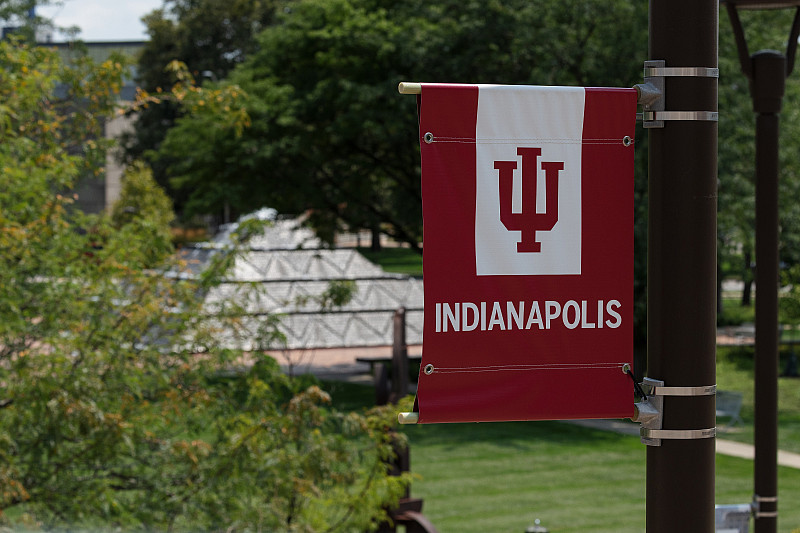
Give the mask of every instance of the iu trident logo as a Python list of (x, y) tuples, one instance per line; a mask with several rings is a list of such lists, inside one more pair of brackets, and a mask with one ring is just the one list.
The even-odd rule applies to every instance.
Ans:
[(522, 213), (512, 213), (513, 174), (517, 167), (517, 161), (495, 161), (494, 166), (499, 175), (500, 220), (507, 230), (521, 232), (517, 248), (517, 253), (541, 253), (541, 244), (536, 237), (537, 231), (551, 231), (558, 220), (559, 172), (564, 169), (564, 162), (542, 162), (541, 167), (545, 174), (545, 190), (546, 208), (543, 213), (537, 212), (538, 159), (541, 155), (541, 148), (518, 147), (517, 155), (522, 157)]

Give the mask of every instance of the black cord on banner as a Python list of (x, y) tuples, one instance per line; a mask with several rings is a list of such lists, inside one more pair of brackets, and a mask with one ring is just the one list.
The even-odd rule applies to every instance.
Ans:
[(630, 377), (633, 383), (636, 393), (645, 401), (647, 401), (647, 396), (643, 390), (637, 382), (633, 373), (629, 367), (626, 372)]

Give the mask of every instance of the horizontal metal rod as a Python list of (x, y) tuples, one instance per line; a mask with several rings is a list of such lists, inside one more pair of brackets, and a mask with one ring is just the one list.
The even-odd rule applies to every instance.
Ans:
[(413, 82), (400, 82), (398, 86), (398, 90), (400, 94), (421, 94), (421, 83)]
[(644, 67), (644, 77), (655, 77), (659, 76), (674, 77), (706, 77), (719, 78), (719, 68), (695, 67)]
[(398, 422), (405, 425), (410, 424), (417, 424), (419, 419), (419, 413), (415, 412), (402, 412), (398, 414)]
[[(634, 87), (637, 91), (638, 96), (637, 103), (641, 105), (645, 105), (662, 96), (659, 90), (654, 87), (655, 86), (644, 84), (639, 84)], [(422, 84), (417, 82), (400, 82), (398, 85), (398, 92), (401, 94), (417, 95), (421, 94)]]

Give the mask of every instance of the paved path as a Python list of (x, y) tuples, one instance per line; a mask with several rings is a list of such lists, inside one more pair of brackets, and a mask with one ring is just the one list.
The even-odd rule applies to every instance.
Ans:
[[(640, 425), (633, 422), (622, 420), (577, 420), (569, 422), (585, 427), (638, 436)], [(754, 447), (753, 445), (717, 438), (716, 441), (716, 453), (724, 455), (754, 460)], [(783, 466), (800, 469), (800, 454), (784, 451), (778, 451), (778, 465)]]
[[(363, 382), (371, 383), (372, 378), (369, 373), (370, 368), (368, 364), (357, 362), (358, 357), (392, 357), (392, 346), (374, 346), (372, 347), (335, 348), (308, 349), (304, 350), (273, 350), (269, 352), (287, 373), (301, 374), (310, 373), (322, 379)], [(422, 351), (422, 345), (407, 345), (408, 355), (420, 355)]]
[[(273, 353), (285, 371), (289, 371), (290, 364), (294, 373), (312, 373), (323, 379), (343, 380), (368, 384), (372, 382), (368, 364), (355, 362), (357, 357), (370, 356), (391, 356), (391, 347), (364, 347), (360, 348), (305, 350), (288, 350), (282, 353)], [(567, 422), (591, 428), (637, 436), (641, 425), (627, 420), (607, 420), (576, 420)], [(754, 446), (724, 439), (716, 438), (716, 452), (719, 454), (753, 460), (754, 456)], [(784, 451), (778, 451), (778, 465), (800, 469), (800, 454)], [(421, 346), (408, 346), (409, 354), (421, 354)]]
[[(391, 346), (305, 350), (287, 350), (283, 352), (277, 351), (273, 354), (284, 369), (298, 374), (305, 373), (312, 373), (324, 379), (345, 380), (366, 383), (372, 383), (368, 365), (356, 361), (356, 357), (373, 356), (391, 356)], [(640, 424), (625, 420), (577, 420), (568, 422), (597, 429), (638, 436)], [(716, 438), (716, 451), (718, 454), (754, 460), (754, 446), (724, 439)], [(718, 339), (723, 344), (744, 344), (751, 340), (747, 326), (739, 328), (719, 328)], [(778, 451), (778, 465), (800, 469), (800, 454), (784, 451)], [(422, 351), (422, 345), (408, 346), (409, 354), (419, 355)]]

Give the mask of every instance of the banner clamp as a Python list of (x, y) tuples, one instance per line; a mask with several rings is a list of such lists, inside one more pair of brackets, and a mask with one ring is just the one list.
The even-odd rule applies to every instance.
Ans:
[(674, 430), (650, 429), (642, 427), (639, 431), (643, 442), (645, 439), (652, 440), (657, 440), (660, 442), (661, 439), (686, 440), (713, 438), (716, 436), (716, 427), (712, 428), (696, 430)]
[[(751, 507), (754, 518), (778, 518), (777, 504), (778, 502), (778, 497), (776, 496), (767, 497), (754, 494), (752, 504), (751, 502)], [(762, 510), (762, 503), (767, 504), (776, 509), (770, 511)]]
[(643, 119), (645, 123), (661, 122), (666, 121), (718, 121), (718, 112), (702, 111), (645, 111), (643, 114)]
[(676, 120), (685, 121), (718, 121), (718, 111), (665, 111), (665, 77), (672, 77), (719, 78), (719, 69), (707, 67), (667, 67), (664, 60), (649, 60), (644, 62), (644, 83), (635, 86), (639, 96), (638, 102), (642, 107), (641, 119), (645, 128), (664, 128), (664, 122)]
[(719, 78), (719, 69), (706, 67), (670, 67), (648, 66), (645, 61), (644, 74), (645, 77), (706, 77)]
[[(716, 385), (689, 387), (669, 387), (654, 385), (649, 385), (650, 390), (648, 395), (663, 396), (701, 396), (716, 395)], [(647, 384), (644, 388), (648, 388)]]
[(716, 394), (716, 385), (704, 386), (670, 387), (665, 386), (663, 381), (645, 377), (641, 385), (647, 395), (644, 401), (634, 403), (635, 413), (631, 420), (641, 423), (640, 435), (642, 443), (648, 446), (661, 446), (661, 439), (676, 440), (687, 440), (711, 438), (716, 437), (716, 428), (671, 430), (673, 429), (663, 429), (664, 396), (681, 397), (711, 396)]

